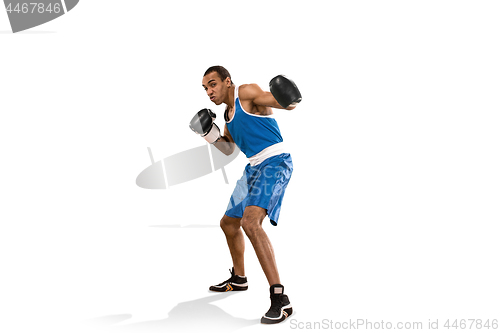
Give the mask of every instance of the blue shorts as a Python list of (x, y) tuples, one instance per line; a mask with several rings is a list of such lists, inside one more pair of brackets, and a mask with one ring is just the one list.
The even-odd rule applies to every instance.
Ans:
[(274, 156), (265, 160), (261, 163), (255, 166), (247, 165), (242, 177), (237, 183), (229, 202), (225, 215), (235, 218), (242, 218), (244, 210), (248, 206), (258, 206), (266, 209), (272, 225), (276, 226), (278, 221), (285, 190), (291, 177), (293, 169), (293, 164), (290, 154), (286, 153)]

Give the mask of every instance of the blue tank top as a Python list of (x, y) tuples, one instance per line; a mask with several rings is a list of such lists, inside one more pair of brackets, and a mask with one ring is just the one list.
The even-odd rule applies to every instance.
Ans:
[(242, 108), (238, 95), (238, 87), (236, 87), (234, 92), (235, 96), (235, 109), (233, 118), (226, 122), (229, 131), (236, 144), (245, 155), (248, 158), (258, 153), (264, 149), (277, 143), (284, 142), (276, 120), (272, 115), (266, 116), (254, 115), (247, 112)]

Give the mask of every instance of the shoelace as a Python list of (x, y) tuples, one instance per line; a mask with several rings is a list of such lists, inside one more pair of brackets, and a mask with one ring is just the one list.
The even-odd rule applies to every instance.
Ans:
[(232, 282), (234, 277), (235, 277), (235, 275), (231, 269), (229, 269), (230, 274), (231, 272), (231, 277), (220, 284), (229, 283), (227, 282)]
[(268, 312), (274, 312), (278, 314), (279, 315), (281, 311), (282, 302), (281, 301), (281, 295), (283, 294), (274, 294), (276, 295), (271, 295), (271, 306)]

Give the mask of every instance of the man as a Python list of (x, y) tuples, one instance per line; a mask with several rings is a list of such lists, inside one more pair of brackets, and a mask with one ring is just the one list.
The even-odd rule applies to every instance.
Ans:
[(212, 66), (203, 75), (202, 85), (211, 101), (217, 105), (226, 104), (224, 135), (221, 136), (218, 126), (214, 123), (215, 113), (205, 108), (195, 115), (190, 124), (191, 129), (202, 136), (226, 155), (231, 155), (236, 145), (250, 159), (242, 178), (238, 181), (220, 225), (225, 235), (232, 259), (233, 265), (230, 278), (220, 284), (211, 286), (209, 290), (221, 292), (248, 290), (248, 285), (244, 269), (244, 239), (242, 229), (250, 240), (270, 286), (271, 306), (268, 312), (262, 317), (261, 322), (268, 324), (279, 323), (292, 314), (292, 307), (281, 283), (271, 243), (262, 227), (262, 223), (267, 214), (273, 225), (277, 225), (284, 193), (291, 176), (293, 168), (291, 156), (286, 151), (278, 125), (272, 114), (271, 108), (292, 110), (302, 99), (299, 91), (292, 81), (281, 75), (274, 78), (270, 83), (271, 92), (265, 92), (257, 84), (247, 84), (237, 87), (232, 81), (229, 73), (223, 66)]

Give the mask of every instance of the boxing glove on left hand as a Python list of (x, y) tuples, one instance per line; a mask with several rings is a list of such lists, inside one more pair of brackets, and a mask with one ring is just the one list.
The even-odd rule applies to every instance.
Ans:
[(269, 84), (271, 93), (279, 104), (286, 109), (289, 107), (295, 107), (302, 99), (301, 93), (294, 82), (290, 79), (282, 75), (278, 75), (271, 80)]
[(206, 109), (206, 108), (199, 111), (192, 119), (189, 125), (192, 130), (196, 133), (202, 136), (205, 140), (211, 144), (216, 142), (220, 137), (220, 131), (218, 127), (214, 122), (216, 115), (210, 109)]

